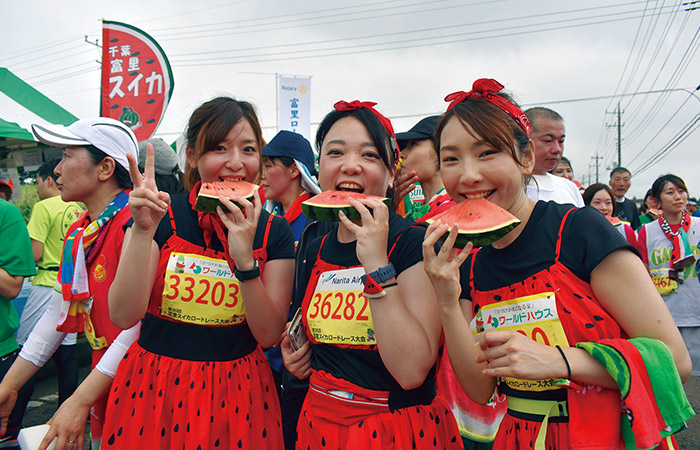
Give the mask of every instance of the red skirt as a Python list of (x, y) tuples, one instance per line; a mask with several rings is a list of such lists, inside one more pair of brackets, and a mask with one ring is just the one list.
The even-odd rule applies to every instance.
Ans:
[[(443, 398), (438, 394), (430, 405), (417, 405), (399, 409), (391, 412), (387, 403), (389, 392), (365, 389), (321, 371), (313, 371), (310, 380), (310, 387), (303, 405), (297, 428), (298, 436), (296, 449), (374, 449), (378, 450), (393, 449), (446, 449), (463, 450), (463, 445), (454, 417)], [(337, 390), (352, 394), (352, 400), (343, 394), (337, 396)]]
[(263, 353), (259, 347), (244, 357), (230, 361), (193, 361), (177, 359), (152, 353), (144, 349), (135, 342), (125, 356), (119, 367), (110, 392), (102, 441), (102, 449), (135, 449), (139, 448), (158, 449), (283, 449), (280, 408), (271, 372)]

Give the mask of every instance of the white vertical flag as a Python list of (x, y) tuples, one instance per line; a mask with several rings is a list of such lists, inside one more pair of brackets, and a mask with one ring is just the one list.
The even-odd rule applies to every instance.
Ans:
[(313, 143), (310, 133), (310, 77), (286, 77), (277, 75), (278, 87), (278, 126), (279, 130), (287, 130), (300, 134)]

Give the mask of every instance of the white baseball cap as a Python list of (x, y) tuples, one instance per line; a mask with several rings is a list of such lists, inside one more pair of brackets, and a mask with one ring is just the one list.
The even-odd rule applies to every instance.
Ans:
[(45, 144), (58, 147), (64, 147), (92, 145), (107, 154), (128, 171), (130, 167), (126, 156), (129, 152), (138, 160), (138, 142), (132, 130), (120, 121), (109, 118), (100, 117), (89, 119), (81, 119), (66, 127), (59, 125), (49, 125), (45, 126), (33, 124), (31, 129), (38, 140)]

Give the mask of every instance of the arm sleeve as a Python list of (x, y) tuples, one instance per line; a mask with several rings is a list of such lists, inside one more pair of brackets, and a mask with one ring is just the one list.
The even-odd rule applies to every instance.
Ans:
[(422, 244), (425, 233), (425, 228), (413, 226), (404, 231), (395, 242), (394, 247), (391, 251), (390, 260), (396, 269), (397, 275), (419, 262), (423, 260), (422, 251)]
[(47, 360), (52, 356), (63, 340), (67, 333), (56, 331), (62, 299), (61, 293), (54, 291), (52, 296), (43, 315), (36, 324), (22, 348), (19, 356), (24, 359), (39, 367), (43, 367)]
[(583, 281), (590, 282), (590, 274), (609, 254), (621, 249), (628, 249), (638, 254), (637, 248), (629, 244), (619, 231), (614, 228), (601, 213), (592, 207), (588, 206), (580, 209), (573, 210), (567, 220), (562, 238), (561, 255), (561, 262)]
[(119, 365), (130, 346), (138, 339), (140, 331), (141, 322), (139, 321), (137, 324), (130, 328), (121, 332), (108, 348), (96, 366), (97, 370), (107, 376), (114, 378)]
[(12, 276), (31, 276), (36, 274), (35, 264), (30, 240), (24, 220), (19, 210), (15, 206), (5, 202), (0, 211), (0, 236), (2, 236), (2, 251), (0, 251), (0, 267)]
[(43, 244), (46, 240), (50, 231), (50, 217), (48, 211), (43, 203), (39, 202), (34, 206), (27, 228), (30, 238)]
[(294, 242), (294, 237), (290, 225), (284, 218), (277, 216), (273, 216), (268, 238), (267, 247), (267, 260), (282, 259), (290, 259), (295, 257)]

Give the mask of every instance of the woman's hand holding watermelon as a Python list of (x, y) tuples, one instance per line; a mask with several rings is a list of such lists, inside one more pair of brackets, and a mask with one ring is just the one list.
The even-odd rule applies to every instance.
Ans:
[(357, 238), (356, 255), (368, 273), (388, 264), (387, 249), (387, 244), (389, 225), (389, 215), (387, 206), (380, 199), (368, 198), (360, 200), (350, 198), (349, 203), (361, 214), (361, 225), (351, 222), (342, 211), (339, 215), (341, 223)]
[[(240, 270), (248, 270), (253, 268), (254, 264), (254, 260), (252, 252), (253, 246), (253, 241), (255, 234), (259, 217), (262, 210), (262, 204), (257, 189), (254, 194), (254, 204), (242, 197), (235, 197), (230, 200), (223, 197), (219, 198), (220, 202), (229, 210), (225, 213), (221, 207), (217, 207), (217, 213), (221, 220), (228, 230), (227, 238), (229, 247), (229, 253)], [(243, 206), (245, 213), (239, 208), (236, 204)]]
[[(455, 302), (458, 302), (461, 294), (460, 277), (460, 267), (467, 258), (472, 248), (471, 242), (460, 252), (455, 255), (454, 246), (458, 233), (458, 227), (454, 224), (451, 229), (446, 225), (437, 221), (428, 226), (422, 246), (425, 270), (432, 284), (437, 296), (439, 306), (453, 306)], [(439, 239), (449, 230), (448, 236), (438, 253), (435, 252), (435, 246)]]
[(129, 172), (133, 185), (133, 189), (129, 196), (129, 206), (134, 223), (134, 228), (143, 231), (155, 233), (156, 228), (168, 209), (170, 202), (170, 197), (168, 193), (163, 191), (159, 191), (156, 185), (154, 169), (154, 150), (152, 144), (147, 144), (147, 154), (144, 169), (144, 174), (140, 173), (136, 159), (131, 153), (127, 154), (127, 158), (129, 163)]

